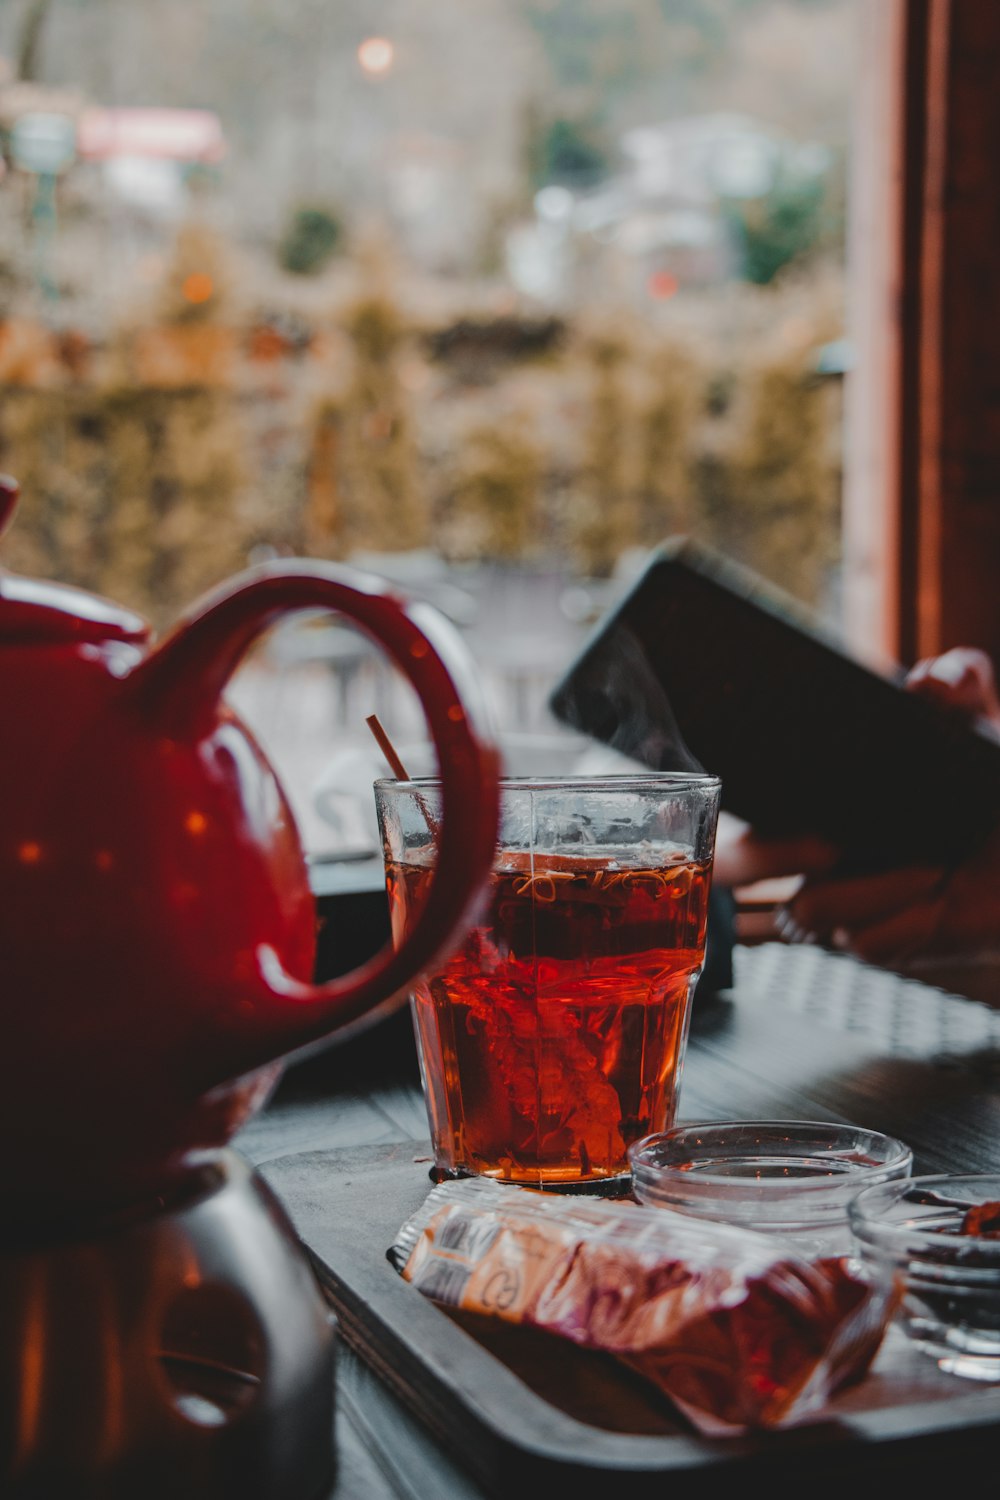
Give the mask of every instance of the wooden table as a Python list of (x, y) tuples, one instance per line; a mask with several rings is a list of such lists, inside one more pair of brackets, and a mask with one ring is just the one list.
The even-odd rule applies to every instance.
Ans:
[[(916, 1172), (1000, 1170), (1000, 1009), (885, 973), (815, 948), (770, 943), (735, 951), (733, 989), (697, 998), (682, 1087), (680, 1117), (841, 1119), (896, 1134), (913, 1146)], [(291, 1068), (269, 1104), (235, 1142), (279, 1191), (297, 1179), (290, 1158), (336, 1171), (337, 1161), (306, 1154), (401, 1146), (403, 1157), (427, 1155), (427, 1131), (408, 1013), (402, 1009), (386, 1021)], [(476, 1482), (465, 1460), (457, 1461), (344, 1340), (339, 1350), (337, 1436), (340, 1470), (329, 1500), (480, 1500), (489, 1490)], [(1000, 1423), (1000, 1389), (942, 1376), (955, 1395), (956, 1426), (992, 1405)], [(308, 1244), (315, 1225), (305, 1234), (293, 1201), (285, 1202)]]

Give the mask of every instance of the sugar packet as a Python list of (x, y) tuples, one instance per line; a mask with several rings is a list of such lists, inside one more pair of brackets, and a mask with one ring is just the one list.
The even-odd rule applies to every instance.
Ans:
[(873, 1360), (900, 1295), (896, 1284), (877, 1280), (843, 1257), (809, 1261), (779, 1238), (631, 1202), (559, 1195), (477, 1178), (440, 1183), (405, 1223), (387, 1252), (390, 1262), (419, 1291), (440, 1304), (547, 1330), (586, 1348), (604, 1350), (654, 1384), (698, 1430), (711, 1435), (728, 1435), (786, 1425), (818, 1411), (838, 1389), (863, 1377)]

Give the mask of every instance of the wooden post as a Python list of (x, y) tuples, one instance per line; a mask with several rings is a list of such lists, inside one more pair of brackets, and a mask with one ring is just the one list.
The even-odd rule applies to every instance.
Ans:
[(862, 8), (859, 54), (862, 70), (856, 141), (850, 270), (853, 292), (851, 324), (857, 360), (847, 388), (844, 521), (845, 626), (856, 650), (908, 662), (961, 643), (982, 645), (1000, 666), (1000, 351), (1000, 277), (996, 265), (1000, 226), (1000, 6), (993, 0), (882, 0)]
[(983, 645), (1000, 667), (1000, 270), (1000, 7), (992, 0), (933, 0), (928, 41), (927, 169), (924, 198), (923, 315), (921, 345), (921, 471), (915, 611), (917, 649), (921, 656), (961, 642)]

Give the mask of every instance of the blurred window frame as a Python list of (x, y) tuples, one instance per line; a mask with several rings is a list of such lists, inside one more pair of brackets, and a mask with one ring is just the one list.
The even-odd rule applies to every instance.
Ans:
[(858, 13), (859, 99), (855, 127), (849, 260), (853, 369), (845, 391), (844, 620), (850, 641), (859, 651), (908, 663), (959, 643), (980, 644), (1000, 663), (1000, 614), (996, 602), (1000, 563), (1000, 380), (997, 376), (1000, 286), (997, 263), (1000, 236), (1000, 5), (991, 0), (862, 0)]

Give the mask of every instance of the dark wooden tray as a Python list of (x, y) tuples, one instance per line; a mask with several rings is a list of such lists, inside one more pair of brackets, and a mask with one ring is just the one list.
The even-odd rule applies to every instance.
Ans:
[(666, 1403), (604, 1358), (548, 1337), (453, 1317), (415, 1291), (386, 1261), (386, 1252), (400, 1226), (430, 1189), (428, 1152), (410, 1142), (387, 1147), (302, 1153), (273, 1160), (260, 1169), (286, 1206), (339, 1320), (343, 1337), (489, 1493), (508, 1499), (518, 1487), (556, 1480), (575, 1498), (626, 1492), (630, 1497), (728, 1495), (736, 1482), (780, 1483), (782, 1494), (800, 1482), (811, 1497), (850, 1486), (856, 1495), (879, 1483), (914, 1476), (923, 1495), (929, 1484), (995, 1456), (1000, 1435), (1000, 1392), (944, 1375), (892, 1328), (866, 1380), (803, 1425), (749, 1438), (710, 1439), (693, 1433), (676, 1420)]
[[(667, 1406), (609, 1362), (529, 1331), (457, 1321), (404, 1283), (384, 1257), (393, 1237), (430, 1188), (427, 1142), (306, 1152), (272, 1159), (261, 1168), (290, 1213), (340, 1321), (344, 1338), (488, 1492), (508, 1500), (518, 1486), (558, 1479), (575, 1500), (612, 1495), (707, 1499), (755, 1476), (787, 1495), (798, 1482), (810, 1500), (849, 1489), (852, 1500), (913, 1479), (913, 1495), (924, 1495), (1000, 1452), (1000, 1390), (944, 1375), (893, 1328), (866, 1380), (802, 1427), (746, 1439), (709, 1440), (681, 1426)], [(842, 1119), (897, 1135), (913, 1146), (915, 1172), (1000, 1170), (1000, 1048), (995, 1015), (982, 1006), (809, 948), (769, 948), (744, 954), (735, 993), (697, 997), (680, 1098), (681, 1118)]]

